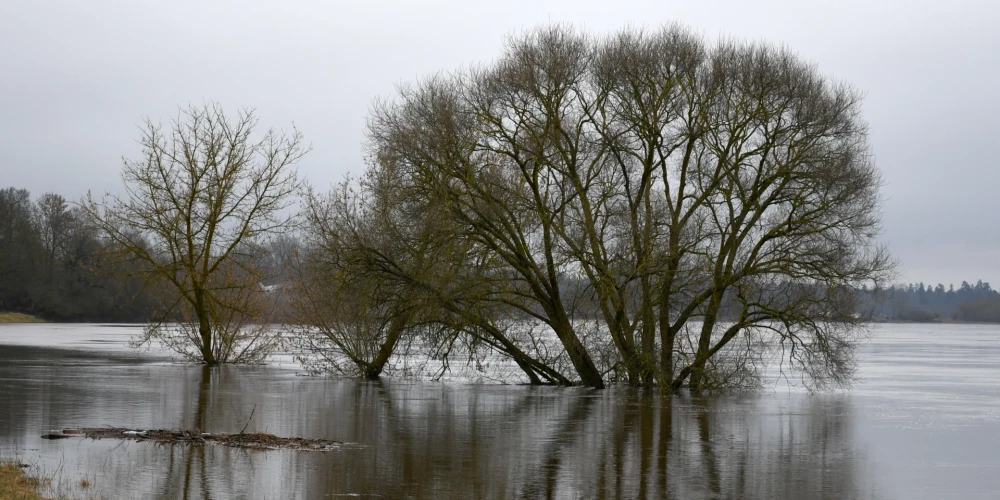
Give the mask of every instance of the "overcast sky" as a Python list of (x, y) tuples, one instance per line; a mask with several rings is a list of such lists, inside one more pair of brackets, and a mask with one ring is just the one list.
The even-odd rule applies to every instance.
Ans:
[(136, 156), (137, 123), (145, 117), (168, 119), (181, 104), (218, 100), (227, 108), (255, 107), (263, 125), (284, 128), (297, 125), (314, 148), (299, 166), (312, 185), (324, 188), (362, 167), (363, 124), (373, 98), (391, 95), (396, 84), (497, 57), (505, 36), (546, 22), (570, 22), (594, 32), (608, 32), (627, 25), (653, 27), (676, 20), (704, 34), (710, 42), (724, 36), (783, 43), (818, 65), (821, 71), (866, 92), (865, 111), (876, 159), (885, 176), (884, 239), (903, 264), (903, 280), (950, 284), (983, 279), (1000, 288), (1000, 93), (1000, 1), (911, 1), (783, 1), (597, 0), (475, 2), (471, 1), (322, 2), (292, 1), (86, 1), (4, 0), (0, 2), (0, 185), (27, 188), (35, 195), (53, 191), (75, 200), (87, 191), (118, 190), (121, 156)]

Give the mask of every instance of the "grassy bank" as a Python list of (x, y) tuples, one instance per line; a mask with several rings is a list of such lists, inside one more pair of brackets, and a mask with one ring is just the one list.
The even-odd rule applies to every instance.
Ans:
[(22, 468), (18, 465), (12, 462), (6, 461), (0, 462), (0, 499), (5, 500), (44, 500), (45, 498), (38, 493), (37, 489), (39, 485), (38, 480), (27, 476)]
[(0, 323), (40, 323), (45, 321), (41, 319), (27, 314), (6, 312), (0, 312)]

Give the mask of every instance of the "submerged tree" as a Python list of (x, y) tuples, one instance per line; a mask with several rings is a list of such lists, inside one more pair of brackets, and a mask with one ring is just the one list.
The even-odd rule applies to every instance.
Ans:
[(292, 219), (288, 210), (299, 184), (293, 165), (308, 151), (298, 130), (289, 135), (271, 130), (256, 138), (257, 120), (252, 111), (244, 111), (229, 117), (217, 103), (182, 110), (167, 130), (147, 119), (140, 140), (143, 157), (125, 160), (122, 174), (126, 197), (108, 195), (100, 202), (89, 196), (84, 208), (109, 244), (114, 260), (139, 263), (129, 268), (149, 282), (162, 286), (165, 307), (158, 320), (147, 325), (141, 342), (157, 339), (186, 357), (208, 364), (258, 362), (273, 349), (275, 338), (269, 326), (261, 323), (272, 301), (261, 283), (268, 278), (267, 266), (260, 265), (264, 238), (287, 229)]
[[(434, 227), (443, 228), (463, 253), (462, 267), (481, 262), (490, 269), (473, 280), (477, 309), (515, 314), (551, 332), (579, 383), (601, 388), (609, 377), (634, 385), (697, 390), (756, 381), (765, 360), (776, 350), (812, 385), (841, 384), (850, 378), (855, 343), (864, 328), (854, 308), (855, 289), (878, 287), (894, 271), (891, 257), (877, 243), (880, 176), (872, 161), (857, 91), (829, 80), (785, 49), (726, 41), (712, 47), (677, 25), (651, 32), (627, 30), (605, 38), (590, 37), (563, 26), (542, 27), (510, 41), (501, 59), (482, 68), (436, 76), (401, 89), (397, 97), (376, 105), (368, 128), (373, 158), (367, 175), (390, 182), (396, 206), (412, 207), (409, 214), (434, 212)], [(447, 310), (422, 300), (413, 313), (427, 321), (437, 320)], [(366, 267), (376, 281), (396, 279), (390, 266)], [(415, 220), (401, 212), (385, 220), (391, 227), (403, 227)], [(524, 359), (540, 360), (536, 342)], [(604, 335), (584, 335), (596, 321)], [(442, 282), (425, 289), (441, 291), (450, 285)]]
[(481, 354), (492, 353), (511, 360), (533, 383), (571, 383), (544, 361), (527, 355), (524, 344), (509, 332), (520, 320), (484, 295), (493, 294), (503, 276), (497, 274), (497, 267), (482, 259), (475, 245), (455, 236), (454, 229), (435, 204), (413, 204), (398, 195), (405, 193), (389, 170), (370, 170), (363, 180), (346, 180), (326, 195), (310, 192), (306, 199), (304, 220), (308, 238), (290, 291), (297, 314), (306, 329), (295, 337), (304, 362), (314, 369), (360, 374), (371, 379), (383, 373), (393, 355), (418, 354), (410, 351), (399, 354), (397, 346), (404, 342), (409, 348), (417, 339), (418, 350), (448, 367), (451, 360), (463, 354), (468, 362), (477, 362)]
[(312, 371), (332, 371), (374, 378), (382, 374), (408, 321), (407, 316), (411, 308), (408, 287), (394, 279), (390, 271), (383, 274), (371, 271), (374, 257), (401, 263), (404, 258), (392, 235), (382, 231), (391, 229), (378, 214), (368, 210), (351, 188), (348, 181), (328, 196), (318, 197), (310, 191), (306, 199), (304, 218), (309, 238), (294, 267), (291, 283), (292, 306), (298, 321), (306, 327), (291, 339), (297, 351), (303, 353), (299, 358)]

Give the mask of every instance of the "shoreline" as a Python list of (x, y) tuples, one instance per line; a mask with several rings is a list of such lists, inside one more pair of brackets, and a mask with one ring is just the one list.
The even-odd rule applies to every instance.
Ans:
[(12, 312), (0, 312), (0, 324), (31, 323), (46, 323), (46, 320), (28, 314)]
[(44, 481), (38, 478), (30, 476), (26, 471), (27, 465), (8, 459), (0, 459), (0, 498), (13, 498), (27, 500), (46, 500), (46, 498), (39, 493), (39, 487), (43, 485)]

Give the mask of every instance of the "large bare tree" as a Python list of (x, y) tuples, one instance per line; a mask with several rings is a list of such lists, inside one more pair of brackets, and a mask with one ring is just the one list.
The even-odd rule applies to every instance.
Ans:
[(158, 339), (181, 354), (208, 364), (258, 362), (272, 350), (275, 338), (270, 327), (261, 323), (272, 301), (262, 285), (269, 271), (260, 264), (264, 239), (288, 228), (293, 216), (289, 210), (299, 183), (294, 166), (308, 150), (298, 130), (288, 134), (270, 129), (258, 135), (258, 123), (252, 109), (228, 115), (217, 102), (182, 109), (168, 127), (147, 120), (141, 131), (142, 156), (124, 160), (122, 174), (125, 196), (107, 195), (100, 202), (89, 195), (83, 207), (110, 245), (115, 259), (139, 262), (142, 276), (153, 284), (162, 285), (165, 301), (160, 319), (147, 325), (142, 341)]
[[(388, 179), (396, 205), (434, 214), (432, 226), (443, 229), (469, 259), (452, 263), (484, 263), (491, 270), (473, 279), (477, 308), (521, 316), (527, 328), (544, 324), (581, 384), (602, 388), (607, 380), (677, 390), (685, 386), (698, 390), (753, 383), (774, 354), (813, 386), (845, 383), (852, 373), (852, 352), (865, 328), (854, 308), (858, 288), (874, 289), (892, 276), (893, 260), (878, 243), (880, 175), (871, 158), (859, 94), (848, 86), (828, 79), (788, 50), (730, 40), (711, 45), (681, 26), (651, 31), (625, 30), (607, 37), (592, 37), (565, 26), (547, 26), (512, 39), (497, 62), (470, 70), (443, 74), (401, 88), (396, 97), (375, 105), (368, 129), (373, 158), (367, 176)], [(429, 322), (451, 309), (415, 302), (413, 316)], [(415, 219), (396, 211), (379, 234), (412, 224)], [(373, 281), (397, 279), (390, 265), (367, 266)], [(523, 359), (538, 361), (549, 346), (535, 341)], [(424, 237), (441, 238), (441, 231), (411, 235), (412, 247), (428, 244)], [(438, 293), (449, 285), (440, 282), (428, 287)], [(600, 323), (600, 336), (588, 331)]]

